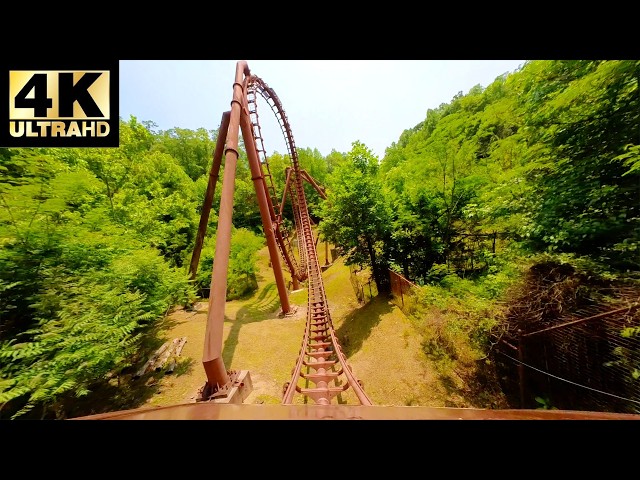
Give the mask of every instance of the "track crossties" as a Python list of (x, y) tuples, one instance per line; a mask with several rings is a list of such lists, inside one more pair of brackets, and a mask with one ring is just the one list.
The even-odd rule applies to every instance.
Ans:
[[(304, 173), (300, 168), (296, 147), (291, 128), (283, 107), (274, 90), (258, 77), (251, 75), (248, 80), (246, 94), (256, 148), (260, 159), (271, 202), (272, 217), (279, 251), (292, 276), (299, 281), (307, 280), (308, 291), (307, 318), (300, 351), (290, 379), (283, 388), (282, 404), (293, 404), (296, 395), (304, 397), (305, 404), (309, 399), (318, 405), (329, 405), (344, 392), (351, 388), (360, 405), (372, 405), (360, 382), (353, 373), (339, 344), (331, 319), (330, 311), (325, 291), (303, 185)], [(257, 98), (259, 94), (273, 111), (283, 133), (291, 165), (284, 194), (288, 193), (292, 204), (297, 238), (299, 263), (295, 260), (288, 233), (283, 231), (281, 206), (285, 202), (279, 203), (269, 168), (257, 112)]]

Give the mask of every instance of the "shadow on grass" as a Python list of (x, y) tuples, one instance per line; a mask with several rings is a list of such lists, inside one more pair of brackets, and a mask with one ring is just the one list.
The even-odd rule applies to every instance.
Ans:
[[(140, 408), (151, 398), (160, 391), (160, 380), (167, 374), (163, 371), (153, 371), (135, 379), (129, 375), (122, 375), (119, 386), (116, 380), (112, 380), (106, 383), (95, 386), (88, 395), (65, 403), (65, 410), (66, 418), (72, 418), (131, 409)], [(178, 365), (174, 373), (179, 369)]]
[(364, 341), (369, 337), (373, 329), (381, 320), (382, 316), (392, 311), (393, 305), (387, 296), (381, 295), (372, 299), (370, 302), (354, 311), (346, 316), (341, 325), (336, 331), (337, 336), (345, 356), (349, 357), (360, 350)]
[(182, 376), (189, 373), (194, 367), (194, 359), (178, 357), (173, 372), (166, 371), (167, 364), (161, 369), (148, 371), (138, 378), (136, 374), (146, 362), (165, 342), (170, 341), (162, 331), (176, 324), (175, 320), (171, 320), (166, 317), (161, 321), (150, 327), (132, 365), (121, 372), (120, 376), (93, 386), (89, 394), (79, 398), (71, 398), (63, 403), (66, 418), (71, 418), (109, 412), (139, 408), (145, 405), (149, 399), (160, 392), (160, 381), (166, 375)]
[(154, 343), (160, 342), (159, 346), (165, 341), (160, 341), (159, 336), (163, 334), (163, 331), (172, 329), (180, 322), (170, 314), (174, 312), (169, 312), (168, 314), (149, 327), (148, 333), (145, 333), (145, 338), (150, 338), (151, 343), (156, 342)]
[[(274, 318), (280, 307), (280, 301), (275, 283), (270, 282), (259, 292), (254, 301), (243, 306), (238, 310), (235, 320), (231, 321), (231, 328), (225, 341), (222, 356), (225, 365), (231, 365), (234, 353), (238, 343), (240, 331), (243, 325)], [(224, 320), (230, 320), (226, 316)]]
[(114, 379), (94, 387), (88, 395), (65, 402), (64, 406), (66, 418), (80, 417), (102, 413), (139, 408), (155, 395), (160, 393), (161, 381), (164, 376), (169, 375), (181, 376), (190, 373), (195, 363), (192, 358), (184, 358), (177, 361), (173, 372), (168, 372), (164, 368), (158, 371), (154, 370), (136, 378), (131, 374), (123, 374), (120, 379), (120, 383)]

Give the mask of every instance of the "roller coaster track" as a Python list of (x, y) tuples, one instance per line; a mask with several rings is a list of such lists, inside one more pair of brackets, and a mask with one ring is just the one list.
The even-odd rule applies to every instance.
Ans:
[[(360, 405), (372, 405), (359, 380), (355, 377), (338, 341), (331, 317), (316, 249), (317, 241), (314, 237), (304, 189), (303, 180), (309, 182), (322, 198), (326, 198), (324, 192), (307, 172), (301, 169), (292, 130), (283, 106), (275, 91), (260, 78), (251, 74), (245, 62), (238, 62), (231, 111), (223, 113), (190, 269), (191, 274), (194, 279), (224, 149), (226, 160), (216, 240), (216, 256), (213, 267), (203, 359), (207, 380), (199, 395), (199, 401), (209, 401), (227, 397), (234, 384), (241, 383), (237, 372), (226, 371), (221, 357), (222, 327), (224, 316), (228, 262), (231, 233), (235, 171), (238, 155), (237, 145), (239, 127), (242, 132), (282, 309), (283, 317), (295, 313), (289, 302), (281, 267), (281, 259), (292, 277), (292, 287), (297, 290), (300, 282), (307, 281), (307, 319), (300, 349), (288, 383), (284, 384), (282, 403), (289, 406), (299, 399), (304, 403), (311, 401), (321, 405), (329, 405), (335, 397), (342, 404), (353, 402), (354, 395), (341, 393), (351, 389)], [(286, 178), (280, 202), (269, 164), (258, 114), (258, 97), (263, 98), (272, 110), (283, 134), (291, 165), (285, 169)], [(293, 250), (289, 232), (285, 228), (283, 214), (287, 196), (291, 202), (297, 242), (297, 253)]]
[(303, 275), (304, 266), (298, 267), (290, 240), (290, 235), (282, 221), (282, 209), (284, 202), (280, 204), (269, 165), (259, 120), (258, 109), (258, 95), (261, 95), (272, 109), (281, 127), (285, 131), (283, 126), (286, 116), (283, 120), (284, 110), (281, 114), (277, 108), (279, 101), (272, 100), (271, 91), (258, 77), (250, 77), (253, 81), (247, 85), (246, 95), (248, 110), (252, 126), (253, 136), (256, 147), (256, 152), (260, 161), (269, 194), (268, 198), (276, 233), (277, 244), (280, 254), (292, 277), (301, 281), (305, 279)]
[[(372, 405), (371, 401), (364, 391), (361, 382), (355, 377), (338, 341), (331, 318), (329, 306), (325, 291), (307, 204), (303, 184), (303, 177), (291, 127), (281, 102), (273, 89), (257, 76), (251, 75), (248, 82), (247, 95), (248, 111), (252, 118), (253, 134), (255, 145), (260, 147), (257, 152), (261, 157), (261, 165), (264, 170), (264, 175), (270, 182), (272, 218), (276, 219), (276, 228), (282, 228), (282, 212), (273, 207), (277, 204), (275, 192), (266, 156), (257, 113), (257, 94), (261, 95), (272, 109), (283, 133), (291, 163), (291, 175), (293, 186), (289, 185), (291, 202), (293, 208), (300, 262), (299, 270), (295, 269), (290, 272), (301, 280), (307, 279), (308, 283), (307, 318), (301, 348), (290, 379), (284, 386), (282, 404), (293, 404), (296, 393), (304, 396), (305, 404), (308, 398), (317, 404), (328, 405), (336, 397), (351, 387), (361, 405)], [(294, 255), (289, 245), (282, 244), (282, 237), (276, 236), (280, 252), (287, 263), (284, 252), (291, 252), (291, 259)], [(308, 385), (312, 383), (313, 387), (301, 386), (300, 382)]]

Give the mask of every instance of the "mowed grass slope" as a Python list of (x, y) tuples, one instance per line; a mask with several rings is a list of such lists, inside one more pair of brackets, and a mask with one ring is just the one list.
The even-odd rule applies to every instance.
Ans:
[[(441, 385), (421, 347), (422, 339), (409, 318), (387, 297), (379, 296), (364, 305), (359, 304), (349, 279), (349, 270), (339, 258), (322, 274), (334, 327), (353, 374), (363, 383), (365, 391), (375, 405), (465, 406), (459, 401), (452, 401), (450, 392)], [(290, 303), (298, 309), (291, 317), (279, 318), (280, 304), (266, 246), (259, 252), (258, 267), (258, 289), (251, 297), (227, 302), (225, 310), (223, 358), (227, 370), (249, 370), (254, 388), (245, 403), (280, 404), (285, 382), (289, 381), (301, 346), (306, 318), (307, 293), (305, 289), (290, 293)], [(159, 378), (157, 393), (147, 401), (146, 406), (163, 406), (194, 402), (198, 390), (206, 381), (202, 358), (208, 303), (205, 299), (196, 305), (196, 311), (177, 310), (167, 316), (163, 332), (167, 339), (185, 336), (187, 340), (176, 370)], [(351, 388), (337, 398), (337, 403), (359, 404)], [(318, 254), (320, 264), (325, 265), (325, 247), (319, 243)], [(296, 403), (305, 401), (301, 395), (296, 395)]]

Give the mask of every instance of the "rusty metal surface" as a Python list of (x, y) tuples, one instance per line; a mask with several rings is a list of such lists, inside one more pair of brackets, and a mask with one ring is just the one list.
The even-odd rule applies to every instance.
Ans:
[[(293, 164), (297, 162), (297, 152), (290, 125), (282, 104), (275, 91), (271, 88), (258, 76), (251, 75), (247, 85), (249, 112), (252, 118), (255, 141), (262, 145), (262, 141), (257, 113), (257, 100), (258, 95), (262, 97), (271, 109), (282, 131), (289, 156)], [(277, 218), (276, 227), (280, 232), (284, 242), (277, 242), (283, 258), (288, 259), (287, 267), (294, 278), (293, 283), (307, 280), (306, 253), (302, 245), (304, 244), (300, 226), (300, 213), (296, 207), (296, 195), (289, 195), (293, 207), (294, 221), (298, 243), (299, 264), (296, 262), (292, 246), (289, 240), (289, 235), (282, 220), (282, 210), (284, 206), (284, 196), (287, 192), (287, 186), (285, 186), (282, 203), (278, 203), (277, 199), (274, 195), (273, 204), (278, 207), (274, 214)], [(264, 156), (261, 166), (265, 170), (264, 174), (272, 181), (269, 169), (268, 158)], [(294, 170), (293, 176), (297, 175)]]
[(69, 420), (640, 420), (640, 415), (597, 412), (550, 410), (496, 410), (453, 408), (449, 407), (389, 406), (343, 405), (266, 405), (198, 403), (148, 409), (131, 410), (80, 417)]
[[(292, 371), (291, 379), (284, 387), (282, 404), (293, 404), (295, 395), (299, 394), (319, 405), (330, 405), (335, 398), (340, 399), (340, 394), (348, 389), (352, 389), (361, 405), (372, 405), (359, 380), (353, 373), (339, 344), (332, 324), (316, 250), (316, 246), (303, 187), (303, 180), (308, 181), (322, 197), (327, 198), (320, 187), (305, 171), (301, 170), (292, 130), (282, 104), (275, 91), (256, 75), (249, 75), (245, 79), (245, 112), (241, 124), (254, 179), (261, 177), (264, 193), (260, 192), (260, 186), (256, 183), (257, 199), (267, 204), (271, 219), (275, 219), (275, 237), (279, 252), (292, 276), (294, 287), (300, 281), (307, 281), (308, 295), (306, 324), (299, 356)], [(286, 172), (287, 177), (282, 202), (278, 202), (269, 167), (259, 122), (257, 103), (258, 94), (265, 100), (273, 112), (283, 133), (291, 165)], [(298, 259), (296, 263), (287, 232), (277, 230), (284, 227), (282, 223), (282, 213), (287, 192), (292, 205), (298, 248)], [(264, 228), (268, 241), (273, 229)]]
[(214, 151), (212, 165), (210, 171), (208, 183), (203, 202), (200, 220), (189, 269), (190, 279), (195, 280), (197, 272), (202, 248), (205, 236), (210, 213), (212, 206), (217, 182), (222, 159), (223, 152), (226, 141), (226, 136), (228, 131), (230, 118), (230, 110), (223, 113)]
[(273, 205), (270, 201), (266, 189), (266, 185), (262, 168), (256, 148), (254, 133), (248, 114), (246, 94), (243, 99), (244, 107), (240, 125), (247, 153), (248, 161), (257, 198), (270, 258), (283, 314), (287, 314), (292, 310), (288, 300), (288, 294), (281, 266), (276, 236), (274, 232), (274, 226), (272, 220), (274, 218)]
[(318, 193), (322, 199), (326, 200), (327, 198), (326, 193), (323, 188), (319, 185), (317, 183), (306, 170), (301, 170), (300, 172), (302, 176)]
[[(274, 208), (266, 192), (267, 185), (262, 172), (248, 109), (247, 96), (247, 84), (250, 77), (250, 71), (246, 62), (237, 62), (230, 113), (222, 116), (221, 130), (214, 154), (214, 162), (205, 200), (205, 204), (213, 194), (221, 157), (222, 145), (225, 141), (225, 163), (224, 176), (216, 237), (216, 254), (213, 265), (209, 298), (209, 305), (202, 362), (208, 380), (201, 390), (210, 397), (231, 387), (232, 381), (221, 356), (222, 346), (224, 315), (226, 300), (228, 266), (229, 262), (236, 167), (238, 159), (238, 145), (239, 129), (242, 132), (257, 197), (282, 308), (284, 315), (290, 311), (286, 287), (280, 266), (276, 240), (273, 230)], [(206, 224), (205, 214), (208, 220), (208, 209), (203, 209), (200, 225)], [(199, 255), (199, 248), (195, 248), (192, 264)]]
[(230, 114), (228, 131), (226, 135), (225, 160), (224, 174), (220, 206), (218, 216), (218, 224), (216, 232), (216, 255), (214, 260), (210, 286), (209, 303), (202, 362), (207, 378), (207, 383), (210, 388), (215, 389), (223, 387), (230, 382), (221, 354), (222, 350), (223, 328), (227, 286), (227, 278), (230, 250), (232, 225), (233, 203), (236, 169), (238, 158), (238, 133), (241, 116), (243, 94), (241, 82), (244, 73), (249, 67), (239, 61), (236, 72), (236, 80), (233, 86), (233, 95)]

